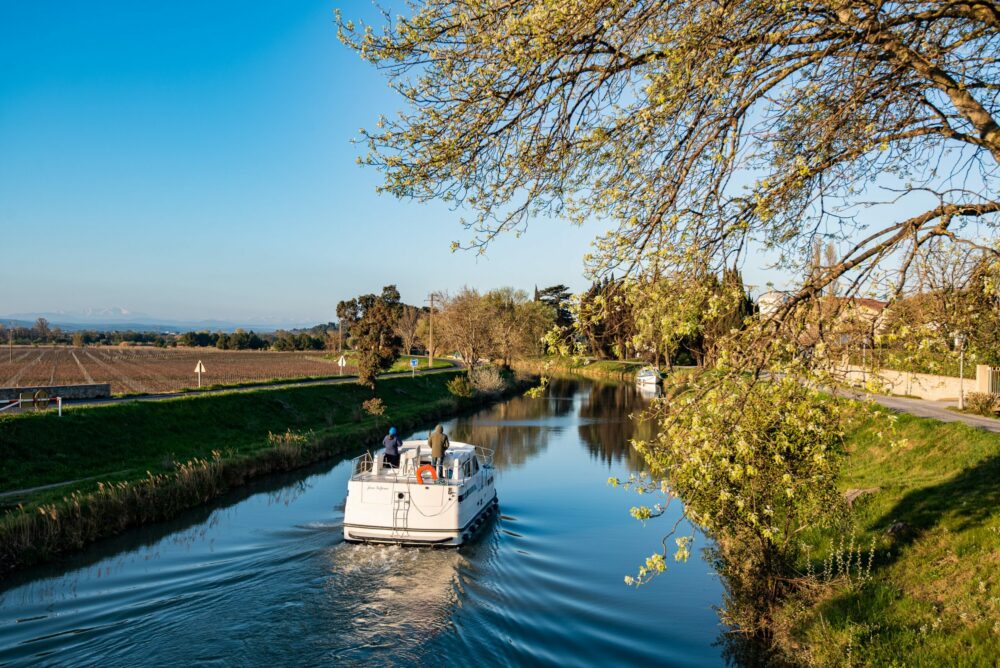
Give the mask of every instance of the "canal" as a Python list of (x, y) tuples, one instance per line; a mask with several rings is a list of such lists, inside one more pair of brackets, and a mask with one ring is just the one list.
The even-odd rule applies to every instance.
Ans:
[(643, 525), (629, 518), (628, 509), (643, 500), (606, 484), (608, 476), (624, 476), (643, 467), (627, 443), (638, 427), (627, 416), (645, 404), (631, 385), (555, 379), (543, 399), (516, 398), (444, 424), (451, 438), (495, 448), (500, 515), (473, 544), (455, 550), (343, 544), (341, 533), (343, 500), (350, 467), (346, 460), (263, 480), (168, 523), (146, 527), (101, 543), (58, 564), (17, 573), (0, 584), (0, 666), (281, 665), (635, 665), (702, 666), (723, 664), (716, 606), (722, 601), (722, 584), (700, 554), (706, 540), (698, 535), (689, 562), (669, 565), (667, 574), (637, 590), (622, 583), (655, 548), (677, 514)]

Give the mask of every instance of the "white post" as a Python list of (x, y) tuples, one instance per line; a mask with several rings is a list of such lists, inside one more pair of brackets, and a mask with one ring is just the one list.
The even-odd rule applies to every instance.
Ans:
[(57, 403), (57, 407), (58, 417), (62, 417), (62, 397), (60, 396), (56, 398)]
[(200, 366), (197, 373), (198, 383), (198, 388), (202, 388), (201, 373)]
[(960, 385), (959, 408), (960, 410), (964, 410), (964, 345), (960, 352)]
[(959, 410), (964, 410), (965, 406), (964, 403), (964, 350), (965, 336), (962, 332), (955, 336), (954, 343), (959, 350), (960, 356), (959, 392)]

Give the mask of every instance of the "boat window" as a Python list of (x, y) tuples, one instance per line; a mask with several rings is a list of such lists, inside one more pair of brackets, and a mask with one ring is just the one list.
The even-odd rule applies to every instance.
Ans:
[(479, 467), (478, 462), (476, 458), (471, 459), (472, 467), (472, 474), (474, 474), (478, 472), (479, 471)]

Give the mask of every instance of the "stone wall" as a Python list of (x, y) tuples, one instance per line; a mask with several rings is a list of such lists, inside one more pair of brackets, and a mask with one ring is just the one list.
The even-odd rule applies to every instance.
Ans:
[[(957, 377), (905, 372), (882, 368), (878, 373), (878, 379), (885, 387), (885, 391), (891, 394), (912, 396), (927, 400), (942, 401), (946, 400), (957, 401), (961, 390), (966, 394), (977, 391), (985, 391), (986, 381), (984, 374), (990, 368), (980, 365), (977, 369), (977, 379), (967, 378), (963, 381)], [(873, 378), (871, 371), (859, 366), (850, 365), (845, 370), (848, 381), (860, 384)]]
[(13, 388), (0, 388), (0, 401), (10, 401), (19, 399), (22, 394), (32, 394), (38, 390), (44, 390), (51, 398), (61, 397), (65, 400), (77, 400), (107, 398), (111, 396), (111, 386), (108, 382), (103, 384), (57, 385), (49, 386), (28, 386)]

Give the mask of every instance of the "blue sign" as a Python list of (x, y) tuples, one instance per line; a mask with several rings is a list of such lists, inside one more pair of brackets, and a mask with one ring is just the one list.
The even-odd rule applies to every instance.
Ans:
[(411, 359), (410, 361), (410, 365), (411, 367), (416, 368), (418, 365), (418, 360), (416, 359)]

